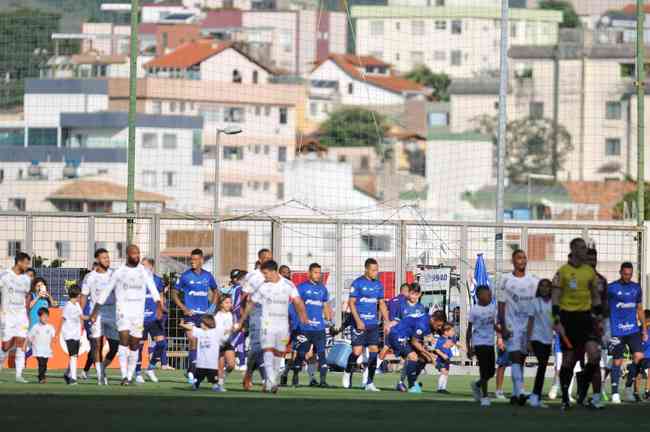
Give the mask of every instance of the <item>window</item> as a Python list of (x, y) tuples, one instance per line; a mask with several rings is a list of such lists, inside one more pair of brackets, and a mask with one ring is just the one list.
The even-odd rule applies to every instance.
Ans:
[(60, 211), (73, 212), (83, 212), (83, 201), (67, 200), (56, 200), (52, 202), (58, 210)]
[(287, 108), (280, 108), (279, 111), (279, 123), (282, 124), (287, 124), (288, 120), (288, 112)]
[(452, 66), (460, 66), (462, 62), (462, 52), (459, 50), (454, 50), (452, 51), (451, 52), (451, 57), (450, 62)]
[(87, 206), (88, 212), (93, 213), (108, 213), (112, 212), (112, 202), (108, 201), (88, 201)]
[(382, 21), (371, 21), (370, 24), (370, 35), (373, 36), (383, 36), (384, 32), (384, 22)]
[(438, 51), (434, 51), (433, 58), (434, 56), (434, 61), (445, 61), (446, 59), (446, 52), (444, 51), (436, 50)]
[(452, 20), (451, 23), (451, 33), (459, 35), (462, 34), (462, 21), (458, 20)]
[(22, 250), (22, 246), (21, 241), (17, 240), (10, 240), (8, 241), (7, 242), (7, 256), (11, 257), (15, 257)]
[(167, 32), (163, 32), (162, 35), (162, 48), (163, 54), (166, 49), (167, 49), (168, 45), (168, 34)]
[(180, 113), (184, 113), (186, 108), (186, 103), (184, 101), (180, 101), (182, 102), (179, 102), (179, 111)]
[(420, 51), (414, 51), (410, 53), (412, 65), (415, 66), (420, 65), (424, 63), (424, 53)]
[(264, 155), (269, 155), (270, 151), (270, 149), (269, 145), (264, 145), (263, 149)]
[(0, 184), (3, 183), (4, 179), (4, 169), (0, 169)]
[(326, 252), (335, 252), (336, 250), (336, 232), (334, 231), (324, 231), (322, 236), (323, 240), (323, 250)]
[(170, 187), (175, 187), (176, 185), (176, 179), (175, 172), (168, 171), (164, 171), (166, 172), (163, 172), (163, 186)]
[(242, 77), (239, 71), (235, 69), (232, 73), (232, 82), (235, 83), (242, 83)]
[(203, 187), (203, 189), (204, 193), (208, 194), (212, 194), (214, 193), (215, 183), (213, 182), (204, 182)]
[(540, 120), (538, 119), (543, 119), (544, 115), (544, 103), (542, 102), (531, 102), (529, 106), (529, 115), (531, 119)]
[(158, 135), (154, 133), (143, 133), (142, 138), (142, 147), (148, 149), (154, 149), (158, 147)]
[(353, 83), (349, 83), (348, 86), (348, 94), (353, 94), (354, 88)]
[(58, 132), (56, 128), (51, 129), (47, 128), (29, 128), (28, 131), (28, 146), (56, 146), (58, 139)]
[(310, 115), (312, 116), (316, 116), (318, 113), (318, 104), (315, 102), (311, 102), (310, 105)]
[(606, 146), (605, 150), (606, 156), (620, 156), (621, 154), (621, 140), (618, 138), (607, 138), (606, 141)]
[(236, 107), (229, 107), (224, 109), (224, 121), (227, 122), (237, 123), (241, 123), (245, 121), (245, 113), (244, 108)]
[(257, 144), (254, 147), (254, 153), (256, 154), (260, 154), (261, 150), (261, 145)]
[(56, 254), (58, 258), (69, 259), (71, 255), (71, 245), (70, 241), (56, 241), (55, 244)]
[(270, 183), (268, 181), (264, 181), (266, 182), (263, 182), (263, 189), (264, 191), (268, 191), (270, 188)]
[(517, 36), (517, 23), (511, 23), (510, 30), (510, 37), (512, 38), (516, 38)]
[(397, 31), (400, 31), (401, 27), (400, 23), (399, 21), (395, 23), (395, 27)]
[(9, 198), (8, 201), (8, 206), (10, 210), (19, 211), (25, 211), (26, 209), (26, 199), (24, 198)]
[(412, 35), (417, 36), (421, 36), (425, 35), (425, 25), (424, 21), (420, 20), (415, 20), (411, 22), (411, 25)]
[(445, 20), (436, 20), (434, 24), (434, 28), (437, 30), (446, 30), (447, 26), (447, 21)]
[(287, 160), (287, 147), (285, 146), (279, 146), (278, 149), (278, 161), (281, 162), (286, 162)]
[(177, 135), (175, 134), (171, 134), (165, 133), (167, 134), (163, 134), (162, 145), (163, 149), (176, 149), (177, 147)]
[(258, 82), (258, 75), (259, 75), (257, 70), (254, 70), (252, 74), (252, 82), (253, 84), (257, 84)]
[(400, 61), (400, 53), (396, 53), (395, 55), (395, 59), (396, 61)]
[(271, 111), (271, 107), (269, 106), (265, 106), (264, 109), (264, 115), (266, 116), (270, 116)]
[(176, 102), (172, 101), (169, 104), (169, 110), (172, 114), (173, 113), (176, 111)]
[(277, 185), (277, 189), (276, 193), (277, 195), (277, 199), (284, 199), (284, 183), (278, 183)]
[(362, 234), (361, 239), (363, 251), (370, 252), (390, 252), (391, 240), (390, 236), (385, 235)]
[(445, 0), (435, 0), (435, 6), (440, 7), (444, 7), (445, 5)]
[(611, 120), (620, 120), (622, 117), (622, 110), (621, 103), (617, 101), (611, 101), (606, 103), (606, 119)]
[(256, 191), (259, 190), (260, 186), (260, 182), (258, 181), (254, 181), (253, 184), (252, 189)]
[(126, 245), (125, 242), (116, 242), (115, 244), (116, 248), (117, 258), (119, 259), (123, 259), (125, 256), (126, 249)]
[(223, 156), (224, 160), (243, 160), (243, 149), (242, 147), (232, 146), (224, 146), (223, 149)]
[(152, 104), (152, 113), (155, 114), (161, 114), (162, 110), (162, 103), (159, 101), (153, 101)]
[(223, 196), (228, 197), (242, 197), (243, 193), (243, 183), (222, 183), (222, 192)]
[(261, 114), (261, 107), (259, 106), (255, 106), (254, 111), (255, 116), (260, 116)]
[(151, 188), (156, 187), (157, 183), (157, 178), (156, 171), (148, 170), (146, 170), (142, 172), (142, 178), (143, 186), (146, 187)]

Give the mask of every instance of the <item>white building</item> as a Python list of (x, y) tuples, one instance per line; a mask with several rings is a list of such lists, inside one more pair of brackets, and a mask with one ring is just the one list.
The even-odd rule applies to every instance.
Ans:
[[(437, 72), (444, 72), (454, 78), (469, 77), (498, 69), (499, 59), (498, 52), (500, 37), (500, 9), (497, 5), (475, 7), (451, 6), (430, 7), (392, 6), (354, 6), (351, 13), (356, 22), (356, 53), (375, 57), (392, 64), (398, 72), (406, 72), (422, 64)], [(558, 41), (559, 24), (562, 20), (562, 12), (513, 8), (510, 11), (510, 45), (555, 45)]]

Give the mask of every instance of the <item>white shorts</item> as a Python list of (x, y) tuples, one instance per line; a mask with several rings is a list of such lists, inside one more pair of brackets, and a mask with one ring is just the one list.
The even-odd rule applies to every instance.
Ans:
[(0, 320), (0, 333), (2, 336), (2, 341), (8, 342), (13, 338), (26, 338), (29, 331), (29, 319), (26, 313), (7, 314), (3, 314)]
[(264, 328), (261, 332), (261, 347), (263, 350), (268, 349), (274, 349), (280, 352), (285, 352), (287, 348), (289, 342), (290, 336), (288, 329), (284, 329)]
[(117, 321), (117, 328), (118, 332), (123, 332), (128, 331), (130, 336), (137, 338), (142, 338), (143, 334), (144, 326), (144, 313), (141, 314), (133, 315), (120, 314)]
[(511, 334), (509, 338), (505, 341), (506, 346), (506, 350), (508, 353), (515, 352), (520, 352), (524, 354), (528, 354), (528, 344), (527, 329), (526, 328), (522, 329), (513, 329)]
[(91, 324), (90, 330), (90, 334), (86, 336), (92, 339), (96, 339), (101, 337), (103, 335), (102, 332), (102, 319), (101, 315), (98, 315), (95, 322)]

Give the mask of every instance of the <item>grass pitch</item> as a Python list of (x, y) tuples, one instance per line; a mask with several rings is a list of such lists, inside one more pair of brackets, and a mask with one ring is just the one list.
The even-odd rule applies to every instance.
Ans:
[[(492, 407), (484, 409), (472, 400), (469, 388), (470, 377), (451, 376), (449, 382), (450, 395), (439, 395), (434, 392), (436, 377), (422, 376), (425, 392), (421, 395), (402, 394), (393, 390), (397, 374), (379, 375), (375, 381), (383, 391), (379, 393), (368, 393), (358, 389), (282, 388), (276, 396), (262, 393), (258, 384), (252, 392), (241, 391), (241, 374), (232, 374), (227, 381), (228, 393), (214, 394), (206, 382), (200, 391), (191, 391), (180, 372), (157, 372), (161, 383), (122, 388), (116, 380), (109, 387), (97, 386), (93, 378), (74, 386), (65, 386), (60, 371), (50, 371), (48, 384), (38, 385), (31, 370), (25, 375), (31, 383), (19, 385), (13, 382), (13, 371), (5, 370), (0, 375), (0, 424), (3, 431), (113, 431), (128, 432), (151, 431), (255, 430), (296, 432), (309, 431), (406, 431), (418, 429), (453, 431), (565, 431), (605, 431), (612, 432), (650, 428), (650, 404), (608, 406), (606, 410), (595, 412), (577, 407), (566, 413), (560, 412), (558, 403), (549, 402), (550, 409), (536, 410), (526, 407), (511, 407), (509, 403), (493, 401)], [(329, 383), (340, 387), (340, 373), (330, 373)], [(355, 374), (355, 385), (359, 384), (360, 374)], [(306, 384), (306, 374), (302, 374), (302, 384)], [(510, 389), (508, 377), (505, 390)]]

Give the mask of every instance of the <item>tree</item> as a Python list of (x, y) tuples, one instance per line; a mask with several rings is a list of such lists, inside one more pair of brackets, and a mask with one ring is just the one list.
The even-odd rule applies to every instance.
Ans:
[(581, 22), (573, 6), (570, 2), (563, 0), (543, 0), (539, 2), (539, 8), (547, 10), (554, 10), (563, 12), (563, 20), (559, 27), (563, 28), (577, 28), (581, 27)]
[[(637, 204), (637, 190), (626, 193), (623, 197), (616, 205), (614, 208), (614, 214), (616, 219), (625, 219), (636, 218)], [(644, 195), (644, 220), (650, 220), (650, 193), (646, 192)], [(650, 190), (650, 185), (646, 183), (645, 187), (646, 191)]]
[(343, 146), (354, 147), (373, 146), (377, 147), (381, 144), (388, 129), (385, 118), (381, 115), (375, 112), (361, 108), (344, 108), (333, 112), (325, 122), (320, 126), (320, 143), (326, 146)]
[(451, 83), (450, 77), (444, 73), (436, 73), (432, 71), (425, 65), (419, 65), (405, 75), (405, 78), (416, 82), (420, 84), (433, 89), (432, 96), (438, 100), (446, 102), (449, 101), (448, 87)]
[[(546, 119), (525, 118), (512, 121), (506, 125), (506, 173), (512, 183), (526, 183), (528, 174), (545, 174), (550, 175), (560, 170), (566, 161), (567, 155), (573, 148), (570, 134), (564, 126), (558, 125), (557, 135), (558, 139), (557, 146), (557, 157), (554, 165), (553, 157), (554, 129), (552, 120)], [(493, 137), (495, 147), (497, 142), (498, 120), (495, 116), (484, 115), (476, 118), (475, 121), (478, 125), (478, 131)]]

